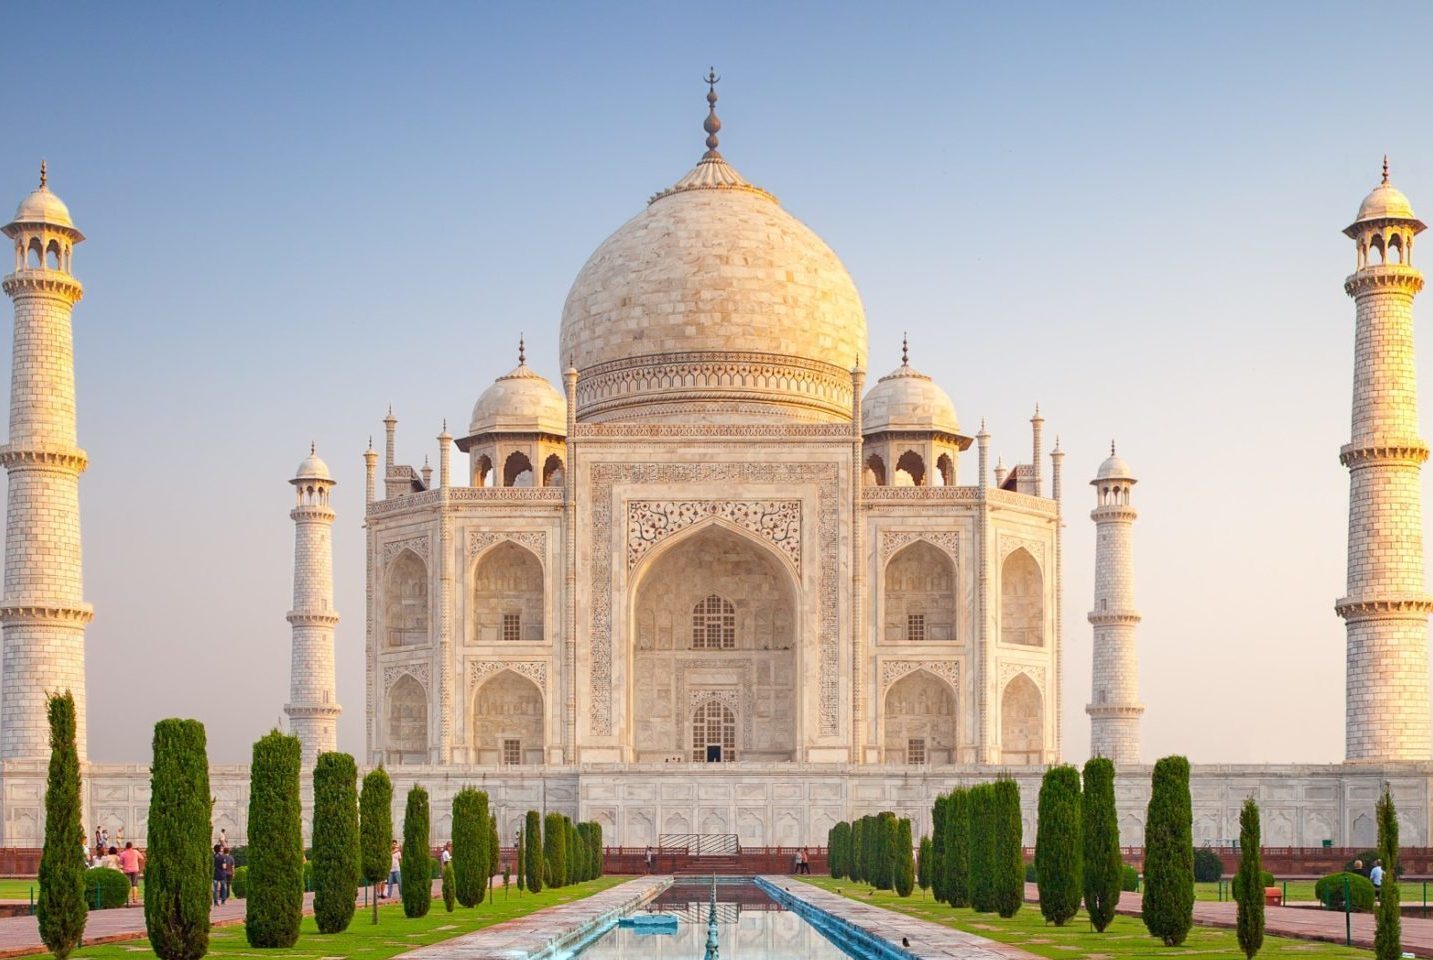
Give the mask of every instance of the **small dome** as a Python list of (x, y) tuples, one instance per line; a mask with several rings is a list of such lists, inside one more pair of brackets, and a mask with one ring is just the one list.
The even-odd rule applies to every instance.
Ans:
[(14, 222), (40, 222), (75, 228), (66, 204), (46, 186), (42, 185), (24, 198), (17, 209)]
[(1112, 443), (1111, 448), (1111, 454), (1101, 465), (1098, 470), (1095, 482), (1110, 480), (1122, 480), (1132, 482), (1136, 482), (1127, 463), (1114, 452), (1114, 447)]
[(332, 481), (332, 476), (329, 469), (324, 461), (316, 455), (312, 445), (310, 455), (301, 462), (295, 472), (295, 480), (309, 480), (314, 479), (319, 480)]
[(957, 435), (959, 427), (955, 408), (949, 396), (928, 376), (903, 362), (895, 371), (880, 379), (864, 398), (862, 408), (862, 433), (869, 434), (890, 431), (931, 431)]
[(498, 379), (481, 395), (473, 409), (469, 430), (471, 434), (502, 432), (542, 433), (565, 437), (567, 416), (565, 397), (547, 380), (528, 367), (520, 354), (519, 366)]
[(1417, 219), (1406, 196), (1390, 184), (1384, 181), (1365, 197), (1360, 206), (1355, 222), (1360, 222), (1378, 219)]

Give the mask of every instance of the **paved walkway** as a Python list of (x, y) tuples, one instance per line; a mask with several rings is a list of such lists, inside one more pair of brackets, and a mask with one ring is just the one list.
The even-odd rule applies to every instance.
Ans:
[(916, 960), (1036, 960), (1035, 956), (1015, 946), (1000, 943), (937, 923), (920, 919), (842, 896), (782, 875), (761, 878), (781, 890), (861, 931), (895, 945), (901, 945), (903, 937), (910, 942), (905, 951)]
[[(1316, 905), (1305, 906), (1265, 907), (1265, 934), (1345, 944), (1345, 915), (1341, 912), (1324, 910)], [(1403, 950), (1418, 957), (1433, 958), (1433, 920), (1403, 916), (1401, 925)], [(1193, 913), (1195, 924), (1232, 930), (1236, 925), (1237, 905), (1232, 902), (1195, 901)], [(1355, 946), (1371, 949), (1374, 941), (1375, 921), (1372, 913), (1354, 913), (1352, 917), (1352, 941)], [(1117, 913), (1139, 917), (1143, 911), (1141, 894), (1125, 891), (1121, 895)], [(1038, 888), (1033, 884), (1026, 884), (1026, 900), (1038, 903)]]
[(557, 905), (477, 931), (401, 954), (397, 960), (508, 960), (548, 954), (583, 939), (585, 935), (602, 927), (612, 919), (653, 899), (672, 882), (668, 876), (642, 876), (582, 899)]
[[(88, 914), (83, 942), (84, 946), (147, 938), (143, 906), (138, 906), (92, 911)], [(0, 919), (0, 959), (37, 954), (48, 953), (39, 935), (37, 918), (27, 915)], [(230, 898), (228, 904), (211, 908), (211, 924), (215, 927), (242, 924), (245, 915), (244, 900)], [(304, 895), (304, 914), (312, 914), (312, 892)], [(441, 881), (434, 881), (434, 896), (441, 897)], [(363, 909), (362, 890), (358, 906)], [(390, 902), (400, 902), (395, 898)]]

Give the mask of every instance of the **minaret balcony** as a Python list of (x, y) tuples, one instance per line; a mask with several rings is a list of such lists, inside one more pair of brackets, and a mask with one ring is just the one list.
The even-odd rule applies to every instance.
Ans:
[(1086, 617), (1092, 625), (1099, 626), (1113, 625), (1130, 626), (1137, 625), (1142, 619), (1141, 615), (1133, 610), (1117, 610), (1111, 611), (1090, 612)]
[(295, 610), (286, 614), (286, 619), (291, 625), (300, 626), (324, 626), (331, 627), (335, 626), (340, 622), (340, 618), (336, 613), (329, 611), (299, 611)]
[(1344, 285), (1345, 293), (1352, 297), (1383, 291), (1417, 293), (1422, 289), (1424, 282), (1422, 272), (1410, 265), (1393, 263), (1369, 265), (1362, 268), (1347, 277)]
[(1409, 437), (1405, 438), (1380, 438), (1378, 442), (1368, 443), (1349, 443), (1340, 448), (1340, 463), (1351, 469), (1386, 464), (1421, 464), (1429, 459), (1429, 448), (1421, 438)]
[(1372, 620), (1426, 620), (1433, 609), (1433, 597), (1426, 595), (1411, 595), (1400, 597), (1360, 598), (1348, 597), (1340, 598), (1335, 605), (1337, 615), (1349, 622)]
[(1114, 718), (1137, 719), (1141, 717), (1146, 710), (1143, 704), (1086, 704), (1085, 711), (1089, 716), (1099, 718)]
[(1097, 523), (1106, 522), (1132, 522), (1138, 517), (1137, 511), (1132, 507), (1126, 504), (1110, 504), (1096, 507), (1090, 514), (1092, 520)]
[(5, 276), (0, 285), (8, 296), (15, 297), (26, 294), (52, 295), (66, 300), (71, 304), (79, 302), (83, 295), (83, 285), (70, 274), (64, 271), (41, 268), (27, 268)]

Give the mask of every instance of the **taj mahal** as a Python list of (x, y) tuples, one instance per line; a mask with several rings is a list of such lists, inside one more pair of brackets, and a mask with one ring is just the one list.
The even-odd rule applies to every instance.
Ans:
[[(891, 809), (926, 832), (935, 795), (1007, 771), (1021, 783), (1027, 845), (1033, 842), (1039, 776), (1062, 757), (1062, 696), (1085, 700), (1094, 752), (1117, 761), (1121, 842), (1142, 845), (1149, 770), (1141, 750), (1135, 583), (1136, 473), (1115, 449), (1071, 475), (1036, 406), (1020, 463), (993, 462), (985, 423), (962, 423), (947, 392), (919, 369), (898, 329), (869, 332), (858, 287), (830, 246), (722, 156), (714, 75), (708, 87), (705, 150), (688, 173), (656, 191), (578, 269), (560, 317), (559, 383), (540, 376), (514, 341), (516, 365), (478, 396), (465, 428), (421, 438), (437, 466), (400, 463), (399, 419), (388, 411), (382, 448), (363, 452), (367, 578), (366, 622), (366, 686), (342, 694), (366, 712), (366, 742), (338, 743), (331, 488), (347, 478), (310, 450), (289, 481), (295, 536), (288, 728), (302, 740), (305, 762), (336, 748), (391, 771), (399, 792), (420, 781), (434, 794), (435, 836), (447, 836), (449, 798), (468, 783), (489, 791), (505, 836), (530, 807), (601, 822), (608, 842), (638, 847), (672, 834), (735, 834), (744, 845), (821, 844), (833, 823)], [(1344, 764), (1194, 767), (1195, 842), (1227, 843), (1246, 795), (1259, 798), (1269, 846), (1370, 845), (1376, 795), (1390, 784), (1409, 846), (1428, 844), (1433, 775), (1419, 471), (1429, 449), (1418, 436), (1412, 305), (1424, 282), (1411, 257), (1423, 226), (1385, 172), (1345, 231), (1357, 254), (1343, 287), (1356, 306), (1352, 434), (1338, 455), (1350, 474), (1347, 594), (1329, 608), (1347, 623), (1347, 731)], [(87, 460), (76, 433), (72, 313), (84, 292), (71, 258), (84, 237), (44, 174), (3, 231), (14, 244), (14, 269), (2, 282), (15, 307), (9, 441), (0, 451), (8, 482), (0, 702), (0, 847), (38, 846), (42, 836), (47, 690), (75, 691), (84, 754), (85, 623), (78, 491)], [(1095, 653), (1090, 691), (1064, 690), (1062, 653), (1066, 603), (1061, 576), (1063, 526), (1096, 524), (1096, 586), (1087, 612)], [(148, 804), (147, 762), (85, 761), (86, 820), (142, 841)], [(246, 836), (248, 768), (214, 766), (215, 826), (237, 842)]]

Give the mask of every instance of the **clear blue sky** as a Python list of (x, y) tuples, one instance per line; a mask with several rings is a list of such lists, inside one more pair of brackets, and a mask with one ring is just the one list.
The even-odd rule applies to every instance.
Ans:
[[(1353, 310), (1340, 285), (1355, 260), (1345, 227), (1389, 152), (1395, 181), (1421, 210), (1433, 211), (1433, 134), (1426, 46), (1433, 8), (1332, 5), (528, 4), (480, 5), (23, 4), (6, 9), (7, 135), (0, 153), (0, 197), (14, 203), (33, 187), (40, 157), (88, 238), (74, 260), (88, 293), (76, 313), (81, 439), (93, 462), (82, 482), (88, 596), (98, 611), (88, 635), (92, 757), (146, 761), (152, 721), (176, 713), (206, 720), (214, 759), (240, 761), (287, 700), (292, 537), (288, 478), (312, 439), (341, 479), (336, 545), (342, 747), (361, 752), (363, 724), (362, 450), (390, 401), (400, 419), (400, 458), (420, 464), (444, 418), (461, 428), (478, 393), (512, 364), (516, 331), (525, 329), (534, 366), (555, 380), (558, 313), (570, 282), (593, 247), (698, 158), (706, 67), (721, 72), (722, 151), (823, 236), (851, 269), (869, 311), (873, 375), (897, 364), (901, 331), (910, 330), (914, 363), (944, 384), (971, 432), (984, 415), (1007, 462), (1028, 456), (1028, 416), (1037, 400), (1067, 449), (1065, 755), (1087, 752), (1092, 476), (1113, 434), (1135, 470), (1146, 758), (1181, 750), (1197, 761), (1332, 761), (1342, 758), (1343, 630), (1331, 607), (1343, 590), (1346, 478), (1336, 455), (1348, 432)], [(1433, 369), (1433, 341), (1422, 336), (1424, 371)]]

